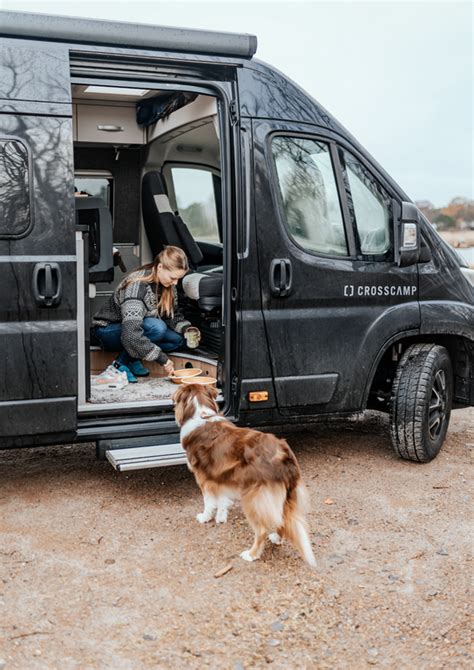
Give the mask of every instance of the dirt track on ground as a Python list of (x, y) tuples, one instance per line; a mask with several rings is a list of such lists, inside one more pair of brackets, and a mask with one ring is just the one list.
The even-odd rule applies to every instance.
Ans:
[[(199, 525), (194, 519), (202, 504), (192, 476), (185, 467), (139, 471), (125, 475), (115, 472), (108, 463), (96, 461), (92, 444), (0, 452), (0, 670), (162, 669), (207, 668), (238, 670), (245, 668), (385, 668), (409, 669), (470, 667), (469, 591), (471, 536), (468, 468), (474, 444), (473, 409), (454, 412), (446, 444), (436, 460), (424, 466), (402, 461), (391, 452), (386, 422), (373, 413), (361, 422), (315, 428), (288, 435), (302, 468), (313, 501), (310, 522), (318, 569), (310, 570), (289, 546), (268, 546), (261, 561), (249, 565), (237, 555), (251, 544), (251, 533), (239, 509), (232, 510), (227, 525)], [(233, 568), (220, 578), (214, 574), (231, 563)]]

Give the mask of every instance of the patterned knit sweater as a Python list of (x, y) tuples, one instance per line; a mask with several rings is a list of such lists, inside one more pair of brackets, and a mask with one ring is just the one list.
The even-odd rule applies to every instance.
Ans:
[[(158, 312), (157, 291), (157, 284), (135, 281), (124, 287), (124, 279), (118, 286), (109, 300), (105, 302), (94, 316), (92, 322), (94, 326), (106, 326), (112, 323), (122, 322), (121, 340), (124, 348), (131, 357), (151, 361), (156, 361), (162, 365), (167, 362), (168, 356), (144, 334), (143, 321), (145, 317), (162, 318), (169, 328), (182, 335), (191, 323), (185, 319), (179, 310), (176, 286), (173, 286), (174, 299), (173, 303), (174, 317), (160, 316)], [(137, 278), (145, 275), (147, 270), (138, 270), (127, 277)]]

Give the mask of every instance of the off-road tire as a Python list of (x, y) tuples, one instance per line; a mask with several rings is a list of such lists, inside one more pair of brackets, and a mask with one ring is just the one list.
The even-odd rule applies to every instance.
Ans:
[(402, 357), (397, 368), (392, 388), (390, 414), (391, 441), (397, 454), (404, 459), (420, 462), (430, 462), (440, 451), (448, 428), (453, 396), (453, 377), (451, 361), (447, 349), (438, 345), (421, 343), (410, 346)]

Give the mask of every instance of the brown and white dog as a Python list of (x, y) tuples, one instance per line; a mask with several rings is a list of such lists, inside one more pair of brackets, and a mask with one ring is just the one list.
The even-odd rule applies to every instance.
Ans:
[(241, 553), (241, 557), (249, 562), (261, 557), (267, 535), (274, 544), (280, 544), (283, 538), (289, 539), (313, 568), (316, 564), (305, 521), (305, 509), (307, 505), (307, 495), (302, 483), (300, 471), (296, 458), (286, 441), (275, 436), (250, 429), (237, 427), (219, 414), (216, 399), (218, 392), (214, 387), (191, 384), (181, 386), (173, 396), (176, 420), (180, 429), (181, 443), (186, 452), (189, 465), (203, 494), (205, 510), (196, 517), (200, 523), (208, 522), (215, 516), (216, 523), (226, 522), (228, 511), (234, 500), (240, 499), (244, 513), (255, 534), (253, 547)]

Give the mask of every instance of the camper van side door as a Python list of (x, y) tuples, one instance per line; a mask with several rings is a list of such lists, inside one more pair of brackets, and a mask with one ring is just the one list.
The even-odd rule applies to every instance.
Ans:
[[(72, 122), (67, 116), (35, 115), (30, 104), (27, 113), (22, 113), (22, 100), (10, 104), (19, 113), (0, 114), (0, 424), (0, 447), (42, 444), (74, 438), (77, 419), (77, 376), (76, 269), (73, 189)], [(62, 105), (67, 115), (71, 105)]]

